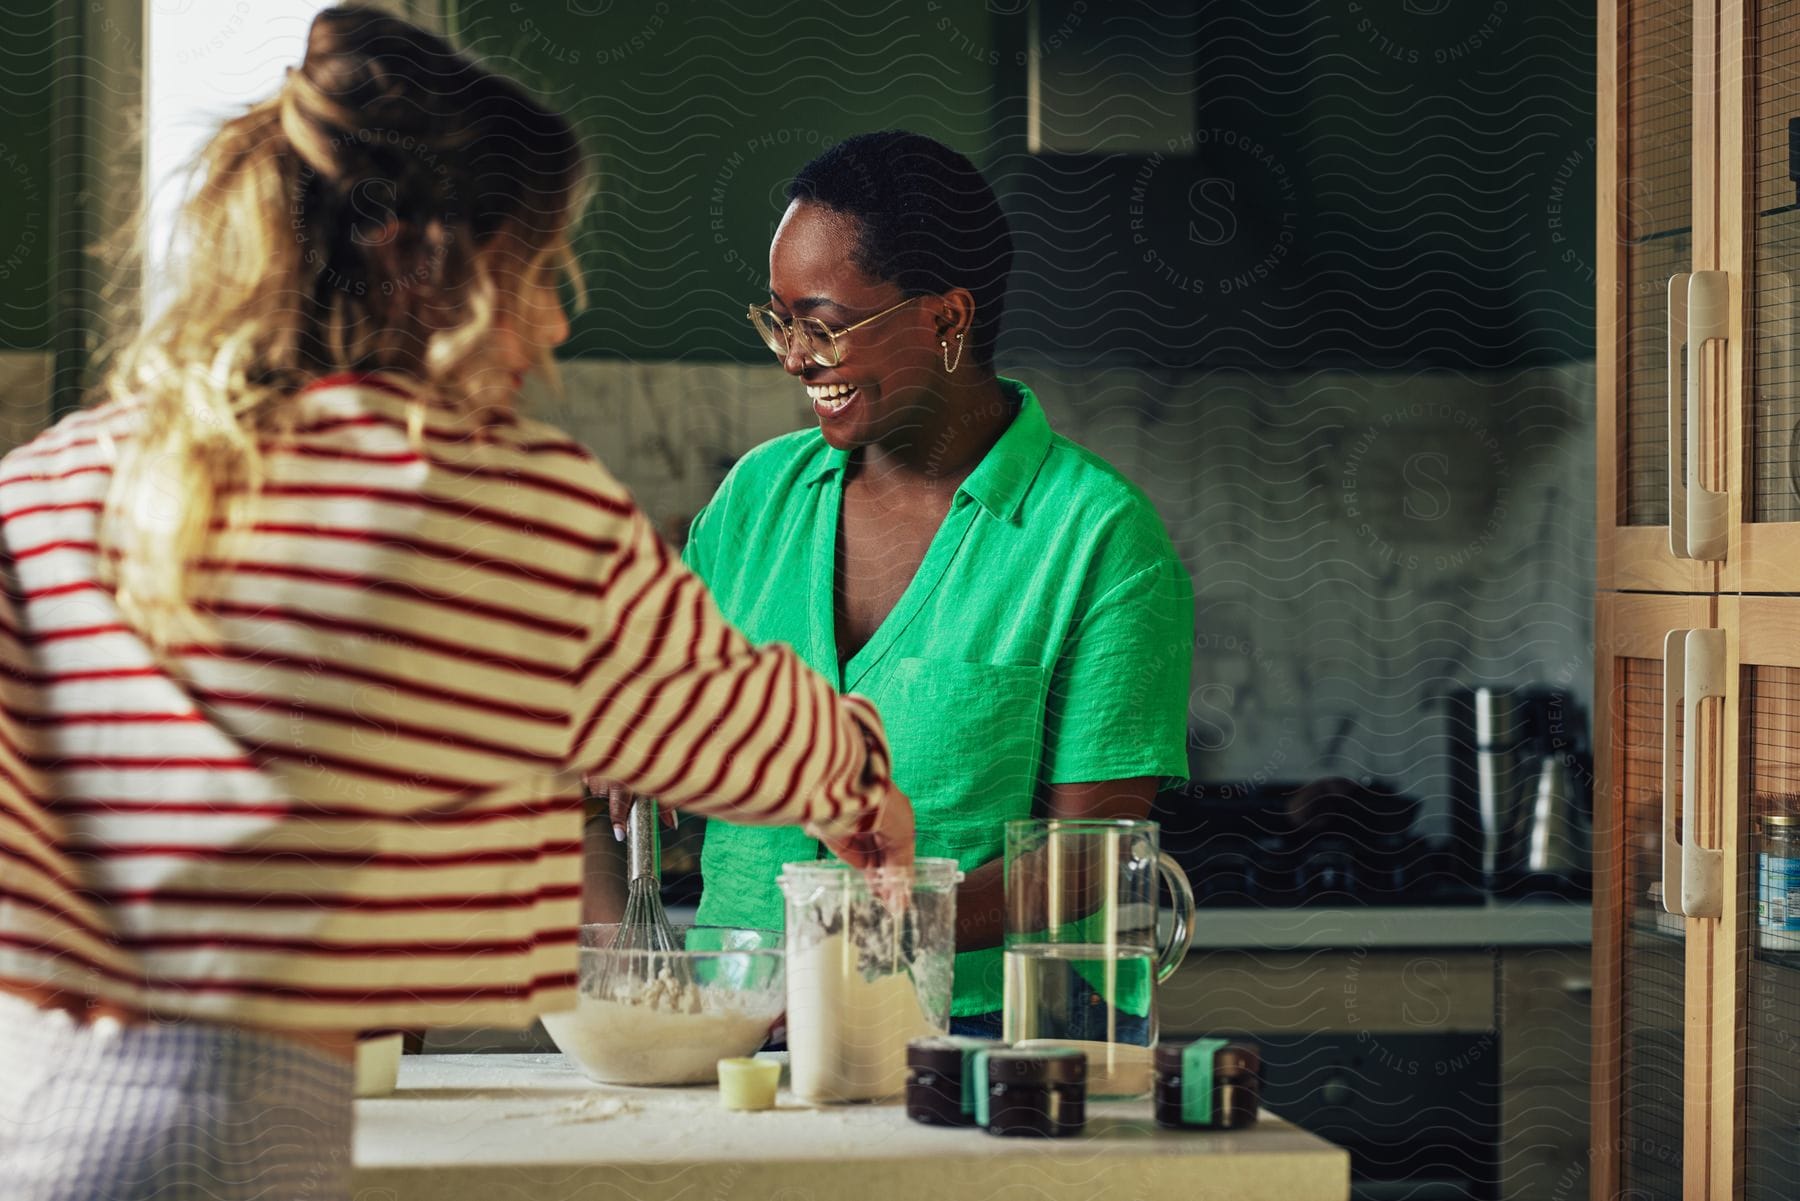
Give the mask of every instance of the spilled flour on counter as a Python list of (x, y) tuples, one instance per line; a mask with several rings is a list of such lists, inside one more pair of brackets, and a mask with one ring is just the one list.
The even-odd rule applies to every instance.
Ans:
[(905, 1050), (909, 1040), (943, 1033), (924, 1014), (912, 977), (905, 969), (865, 976), (862, 964), (870, 957), (839, 931), (800, 949), (790, 947), (788, 957), (788, 1022), (792, 1093), (805, 1100), (826, 1102), (872, 1100), (896, 1095), (904, 1089), (906, 1076)]
[(642, 1107), (635, 1102), (624, 1098), (594, 1094), (562, 1107), (558, 1110), (559, 1120), (565, 1123), (572, 1122), (601, 1121), (640, 1113)]
[[(639, 1114), (643, 1108), (638, 1102), (626, 1098), (594, 1093), (560, 1106), (554, 1111), (555, 1119), (559, 1124), (602, 1121)], [(500, 1116), (508, 1120), (535, 1120), (542, 1116), (542, 1109), (506, 1112)]]

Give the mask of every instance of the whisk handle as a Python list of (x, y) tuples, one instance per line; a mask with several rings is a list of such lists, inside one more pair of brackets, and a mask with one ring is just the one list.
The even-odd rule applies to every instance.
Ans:
[(657, 804), (653, 798), (635, 797), (627, 821), (628, 881), (646, 877), (660, 878), (660, 853)]

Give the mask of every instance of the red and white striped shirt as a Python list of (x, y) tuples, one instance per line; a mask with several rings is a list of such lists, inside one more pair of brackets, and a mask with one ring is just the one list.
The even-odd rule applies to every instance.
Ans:
[(158, 658), (125, 621), (97, 572), (98, 525), (118, 444), (130, 438), (137, 413), (117, 402), (69, 417), (0, 464), (0, 978), (98, 995), (166, 1014), (316, 1029), (527, 1022), (536, 1013), (573, 1004), (580, 881), (580, 775), (600, 774), (698, 812), (841, 831), (868, 820), (888, 775), (886, 743), (872, 707), (835, 692), (782, 645), (755, 649), (733, 629), (616, 481), (581, 447), (552, 427), (516, 418), (477, 438), (447, 411), (425, 408), (421, 439), (408, 436), (418, 406), (397, 376), (331, 376), (301, 394), (297, 434), (266, 448), (266, 479), (238, 560), (195, 579), (213, 636)]

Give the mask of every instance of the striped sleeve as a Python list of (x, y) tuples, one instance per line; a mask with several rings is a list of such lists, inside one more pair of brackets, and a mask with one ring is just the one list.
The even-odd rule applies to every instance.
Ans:
[(725, 621), (704, 586), (656, 534), (648, 519), (634, 506), (603, 592), (599, 621), (579, 676), (569, 765), (584, 774), (603, 776), (691, 811), (759, 824), (806, 824), (827, 837), (869, 827), (890, 779), (887, 741), (874, 707), (858, 696), (841, 696), (786, 645), (753, 646)]
[[(31, 729), (19, 716), (30, 710), (31, 674), (13, 598), (18, 593), (9, 557), (0, 566), (4, 586), (0, 586), (0, 979), (18, 979), (84, 992), (104, 991), (95, 982), (129, 974), (129, 964), (79, 869), (66, 852), (67, 834), (60, 819), (43, 804), (50, 791), (30, 741)], [(26, 961), (36, 966), (22, 977), (11, 968)]]

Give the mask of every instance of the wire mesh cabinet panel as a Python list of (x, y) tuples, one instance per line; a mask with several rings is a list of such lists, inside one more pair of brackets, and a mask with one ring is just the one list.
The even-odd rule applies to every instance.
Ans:
[(1692, 751), (1683, 680), (1670, 672), (1670, 660), (1684, 666), (1687, 632), (1713, 629), (1714, 601), (1709, 597), (1662, 595), (1602, 595), (1597, 623), (1596, 760), (1596, 884), (1593, 1168), (1592, 1195), (1596, 1200), (1679, 1201), (1697, 1195), (1692, 1186), (1705, 1170), (1704, 1141), (1711, 1131), (1705, 1105), (1694, 1105), (1693, 1082), (1704, 1079), (1711, 1047), (1693, 1036), (1708, 1001), (1696, 992), (1709, 978), (1712, 933), (1705, 922), (1680, 916), (1681, 884), (1667, 871), (1668, 832), (1689, 820), (1683, 781), (1684, 752)]
[(1736, 0), (1721, 7), (1720, 104), (1720, 222), (1722, 267), (1733, 282), (1725, 402), (1721, 410), (1728, 436), (1727, 479), (1733, 527), (1721, 587), (1726, 592), (1800, 592), (1800, 0)]
[(1739, 1019), (1718, 1024), (1715, 1054), (1723, 1070), (1713, 1103), (1728, 1125), (1717, 1131), (1712, 1196), (1747, 1201), (1788, 1201), (1800, 1195), (1800, 597), (1727, 597), (1720, 600), (1721, 622), (1730, 634), (1727, 744), (1725, 873), (1730, 886), (1719, 945), (1719, 1002)]
[[(1718, 383), (1700, 369), (1717, 361), (1725, 345), (1717, 250), (1714, 108), (1716, 96), (1715, 0), (1621, 0), (1602, 4), (1600, 16), (1597, 307), (1600, 467), (1597, 492), (1600, 588), (1711, 592), (1726, 545), (1720, 516), (1711, 514), (1722, 480), (1690, 488), (1691, 429), (1704, 427), (1703, 412)], [(1690, 538), (1690, 517), (1698, 506), (1702, 520)]]

